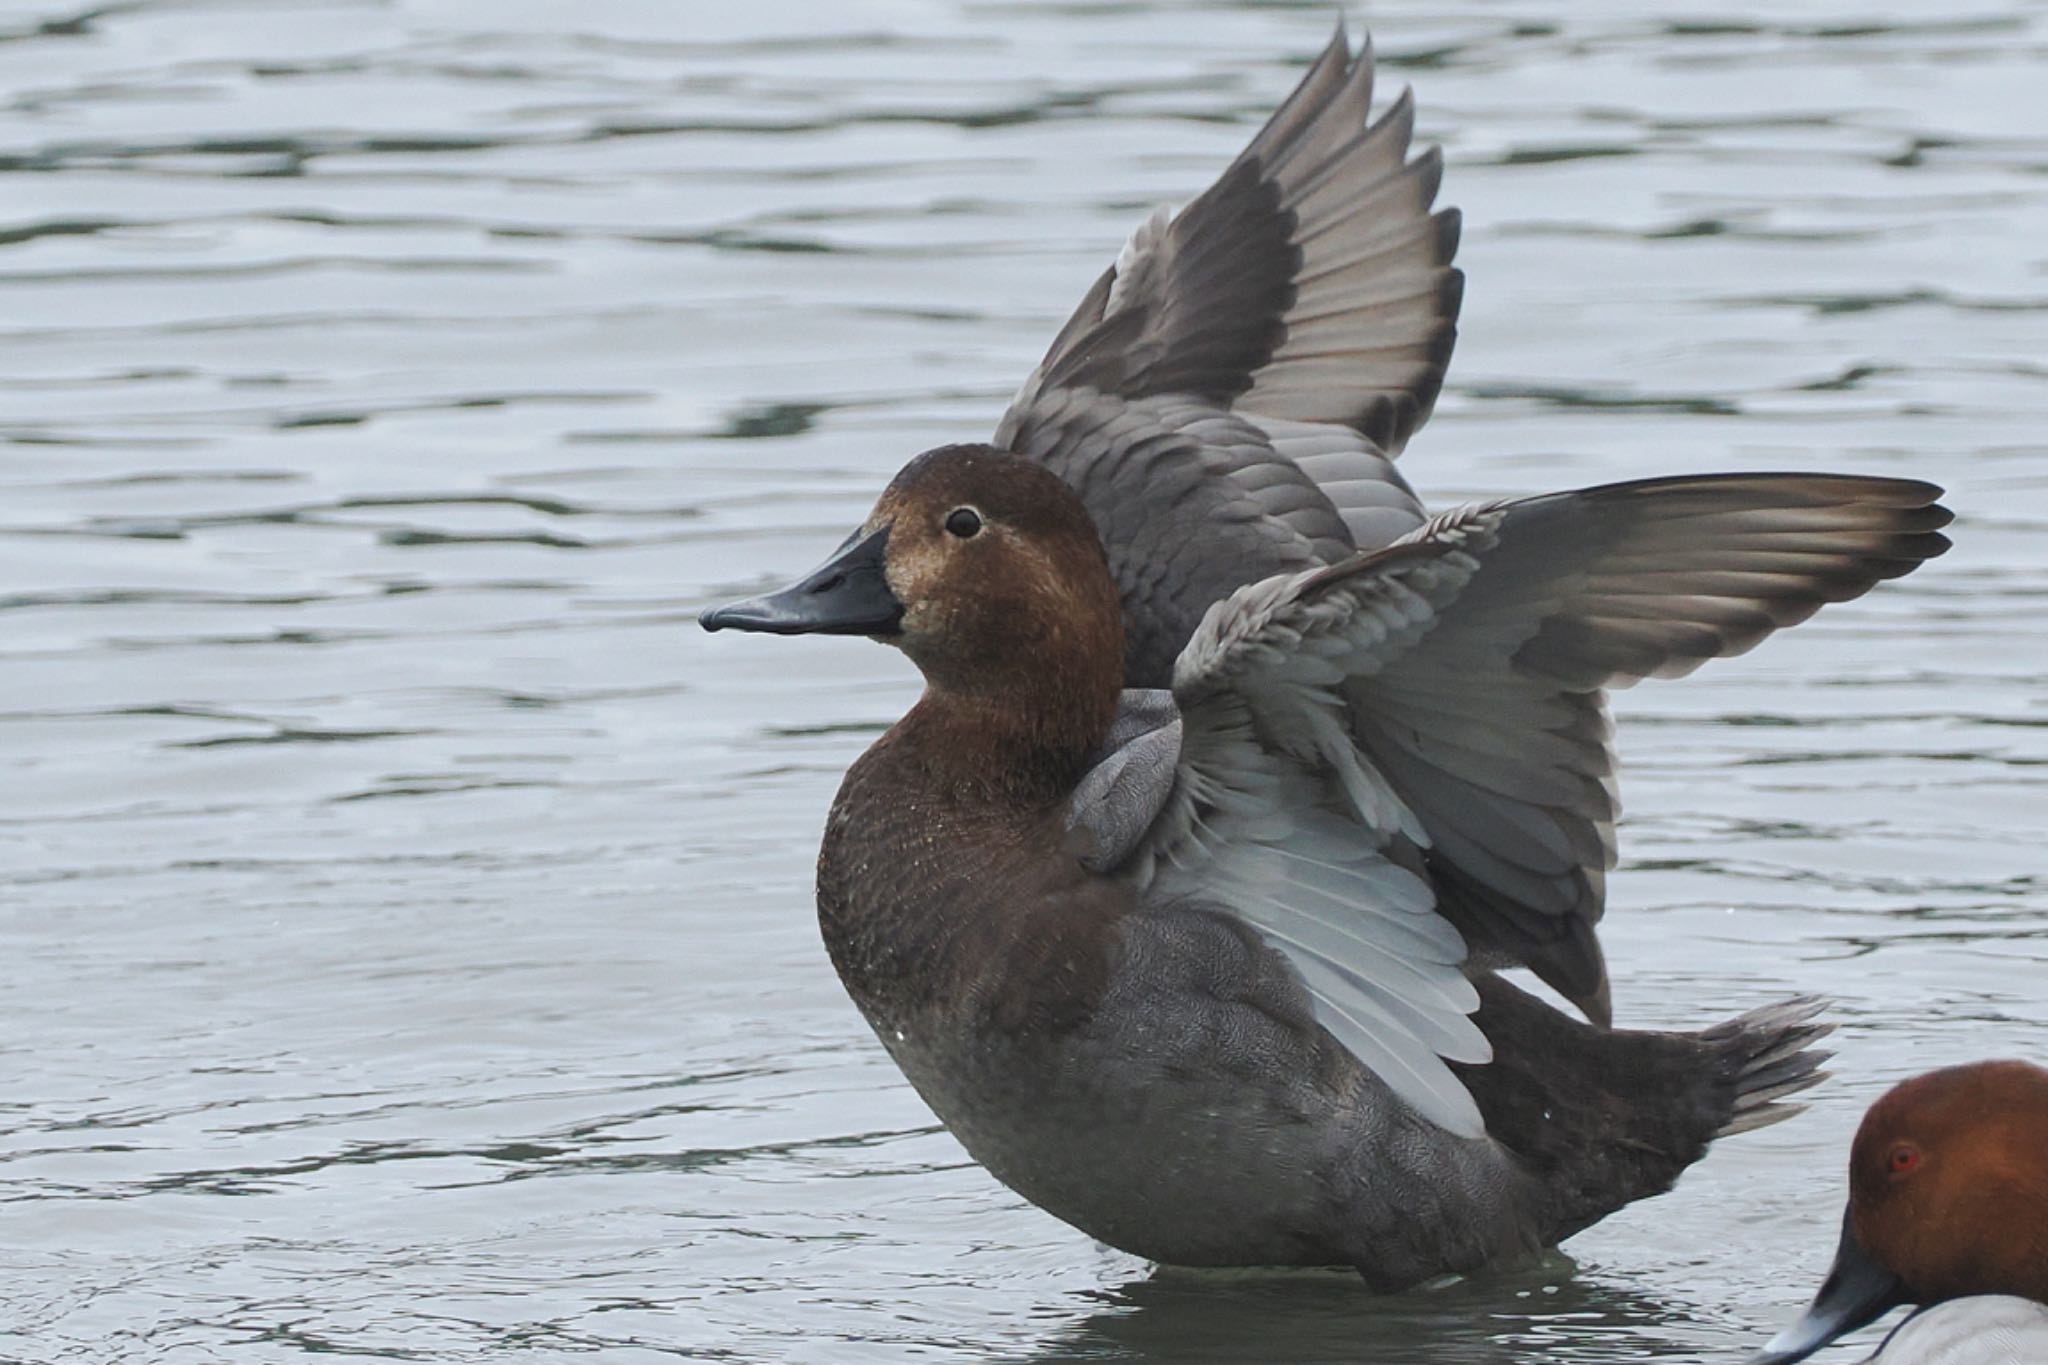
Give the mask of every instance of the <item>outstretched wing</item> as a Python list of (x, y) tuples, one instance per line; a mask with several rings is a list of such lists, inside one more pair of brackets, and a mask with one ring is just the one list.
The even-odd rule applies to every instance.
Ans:
[(1207, 613), (1174, 667), (1171, 709), (1155, 694), (1135, 693), (1115, 749), (1082, 786), (1070, 818), (1091, 837), (1090, 860), (1165, 900), (1210, 905), (1241, 917), (1296, 966), (1326, 1028), (1418, 1112), (1461, 1135), (1481, 1131), (1478, 1110), (1446, 1061), (1484, 1062), (1490, 1049), (1468, 1016), (1477, 1003), (1466, 968), (1525, 961), (1604, 1023), (1606, 982), (1594, 934), (1615, 809), (1602, 687), (1685, 672), (1942, 553), (1947, 515), (1928, 484), (1822, 476), (1764, 475), (1652, 480), (1462, 510), (1437, 519), (1393, 547), (1242, 587)]
[[(1391, 461), (1434, 404), (1451, 353), (1463, 278), (1451, 265), (1460, 224), (1455, 210), (1430, 211), (1443, 169), (1435, 149), (1407, 161), (1413, 113), (1406, 93), (1374, 123), (1367, 123), (1373, 83), (1370, 46), (1353, 60), (1341, 24), (1327, 51), (1220, 180), (1177, 215), (1154, 214), (1090, 291), (999, 424), (995, 444), (1045, 461), (1082, 495), (1102, 534), (1125, 604), (1131, 683), (1159, 687), (1206, 608), (1240, 584), (1386, 544), (1423, 522), (1423, 510)], [(1204, 540), (1198, 555), (1187, 544), (1197, 530)]]
[(1779, 628), (1805, 620), (1826, 603), (1849, 600), (1945, 551), (1949, 511), (1934, 502), (1941, 490), (1920, 482), (1819, 475), (1725, 475), (1637, 481), (1541, 497), (1453, 516), (1472, 531), (1486, 530), (1483, 566), (1436, 629), (1396, 661), (1348, 680), (1344, 689), (1352, 735), (1429, 835), (1425, 863), (1443, 911), (1487, 957), (1528, 965), (1596, 1022), (1609, 1022), (1609, 985), (1594, 926), (1602, 915), (1605, 871), (1614, 863), (1615, 769), (1603, 689), (1688, 673), (1708, 659), (1744, 653)]

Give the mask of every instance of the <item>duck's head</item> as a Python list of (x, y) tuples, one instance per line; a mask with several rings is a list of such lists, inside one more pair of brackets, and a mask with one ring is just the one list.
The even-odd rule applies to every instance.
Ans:
[(1901, 1083), (1872, 1106), (1853, 1141), (1850, 1163), (1850, 1195), (1837, 1254), (1826, 1281), (1805, 1315), (1750, 1364), (1777, 1365), (1797, 1360), (1899, 1304), (1924, 1304), (1979, 1294), (2008, 1294), (2048, 1302), (2048, 1070), (2020, 1061), (1993, 1061), (1939, 1070)]
[(1006, 710), (1079, 709), (1069, 723), (1106, 732), (1120, 686), (1124, 645), (1119, 601), (1096, 529), (1085, 508), (1059, 478), (1036, 462), (986, 446), (959, 445), (935, 449), (917, 457), (897, 474), (862, 525), (814, 572), (781, 591), (708, 610), (699, 619), (707, 631), (727, 628), (783, 634), (826, 633), (866, 635), (899, 647), (916, 663), (933, 689), (955, 698), (988, 701)]

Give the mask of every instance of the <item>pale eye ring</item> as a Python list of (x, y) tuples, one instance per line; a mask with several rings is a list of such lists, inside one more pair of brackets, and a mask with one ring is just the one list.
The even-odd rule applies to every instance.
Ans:
[(946, 531), (956, 538), (965, 539), (971, 538), (981, 531), (983, 524), (982, 519), (975, 509), (963, 506), (955, 509), (947, 516), (944, 525)]

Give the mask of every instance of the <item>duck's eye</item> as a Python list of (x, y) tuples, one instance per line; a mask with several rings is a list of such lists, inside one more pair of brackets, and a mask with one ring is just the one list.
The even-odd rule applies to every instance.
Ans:
[(967, 507), (961, 507), (953, 510), (948, 516), (944, 524), (946, 531), (955, 537), (965, 539), (975, 536), (982, 528), (982, 519), (974, 509)]
[(1888, 1156), (1888, 1166), (1892, 1175), (1902, 1175), (1915, 1169), (1921, 1162), (1921, 1152), (1913, 1143), (1901, 1142), (1892, 1147)]

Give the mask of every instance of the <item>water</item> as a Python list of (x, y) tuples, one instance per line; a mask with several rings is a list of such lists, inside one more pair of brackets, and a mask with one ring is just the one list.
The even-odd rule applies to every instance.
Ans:
[(811, 565), (911, 453), (984, 434), (1069, 307), (1146, 208), (1206, 185), (1326, 38), (1330, 5), (830, 3), (128, 3), (91, 9), (16, 0), (0, 23), (0, 1157), (0, 1360), (270, 1363), (318, 1353), (394, 1359), (1691, 1361), (1740, 1358), (1815, 1284), (1832, 1244), (1846, 1138), (1868, 1100), (1902, 1074), (1991, 1053), (2048, 1056), (2048, 938), (2038, 853), (2047, 769), (2048, 6), (1824, 0), (1788, 7), (1389, 3), (1368, 13), (1393, 84), (1411, 79), (1467, 220), (1465, 328), (1448, 392), (1404, 466), (1438, 502), (1663, 472), (1816, 467), (1936, 478), (1962, 515), (1948, 559), (1729, 663), (1619, 698), (1629, 811), (1606, 937), (1624, 1023), (1693, 1026), (1797, 989), (1838, 998), (1839, 1070), (1804, 1120), (1724, 1144), (1670, 1196), (1632, 1208), (1515, 1275), (1377, 1302), (1345, 1276), (1156, 1274), (1036, 1213), (969, 1164), (893, 1071), (837, 988), (811, 924), (810, 859), (839, 771), (914, 695), (907, 664), (860, 641), (704, 637), (693, 612)]

